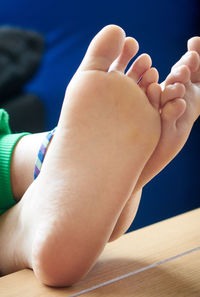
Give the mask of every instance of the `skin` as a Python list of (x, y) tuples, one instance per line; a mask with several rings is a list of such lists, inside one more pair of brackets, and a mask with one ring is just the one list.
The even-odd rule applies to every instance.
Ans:
[(160, 96), (160, 100), (156, 102), (157, 96), (151, 96), (150, 89), (152, 85), (150, 87), (147, 91), (150, 102), (156, 107), (161, 107), (161, 135), (158, 144), (150, 158), (146, 164), (131, 195), (129, 200), (122, 212), (120, 217), (111, 237), (112, 241), (124, 233), (130, 226), (137, 212), (137, 210), (140, 200), (142, 187), (164, 168), (179, 152), (181, 150), (188, 138), (193, 125), (200, 113), (200, 37), (193, 37), (188, 42), (188, 51), (172, 68), (171, 72), (162, 84), (161, 83), (163, 90)]
[[(119, 71), (109, 71), (110, 67), (126, 46), (126, 38), (123, 30), (116, 26), (107, 26), (93, 40), (90, 45), (83, 61), (69, 85), (67, 89), (57, 129), (45, 158), (40, 175), (31, 185), (17, 204), (1, 216), (0, 221), (1, 226), (0, 240), (7, 243), (1, 247), (0, 256), (1, 270), (4, 274), (27, 267), (32, 268), (40, 281), (48, 285), (57, 286), (69, 285), (77, 281), (87, 273), (95, 263), (111, 235), (122, 210), (128, 200), (130, 195), (145, 164), (149, 158), (158, 142), (160, 134), (160, 117), (158, 112), (149, 102), (144, 92), (131, 77)], [(7, 236), (9, 231), (14, 229), (11, 236)], [(141, 113), (146, 118), (144, 123)]]
[[(54, 178), (50, 173), (55, 151), (60, 152), (59, 138), (59, 132), (56, 140), (50, 145), (43, 171), (41, 178), (30, 187), (19, 204), (10, 210), (0, 218), (0, 240), (10, 242), (19, 240), (12, 237), (8, 238), (8, 230), (15, 232), (17, 228), (22, 231), (21, 249), (15, 252), (15, 267), (12, 260), (6, 261), (9, 254), (13, 253), (12, 249), (0, 254), (5, 261), (2, 265), (4, 273), (25, 267), (33, 268), (38, 278), (43, 282), (50, 285), (64, 285), (73, 283), (82, 277), (94, 264), (107, 241), (116, 239), (127, 230), (136, 214), (140, 199), (142, 187), (165, 166), (180, 150), (186, 141), (192, 126), (199, 113), (199, 38), (189, 40), (188, 49), (192, 50), (191, 55), (182, 58), (174, 67), (172, 72), (167, 78), (163, 85), (163, 93), (157, 83), (158, 78), (157, 71), (151, 67), (151, 61), (148, 55), (142, 55), (134, 62), (125, 75), (123, 73), (128, 63), (138, 50), (137, 42), (131, 38), (123, 39), (118, 27), (112, 27), (112, 34), (116, 37), (116, 48), (122, 47), (117, 54), (109, 56), (102, 51), (100, 56), (97, 47), (93, 52), (90, 48), (71, 85), (67, 91), (59, 124), (61, 136), (69, 126), (64, 119), (67, 115), (73, 123), (77, 124), (76, 119), (81, 110), (80, 106), (85, 107), (85, 98), (81, 106), (78, 99), (76, 107), (69, 112), (70, 107), (65, 102), (69, 102), (66, 98), (80, 98), (83, 88), (80, 87), (81, 94), (74, 91), (80, 85), (84, 75), (91, 75), (95, 82), (101, 79), (104, 83), (99, 90), (106, 92), (98, 100), (96, 90), (89, 90), (95, 93), (91, 96), (99, 103), (104, 97), (108, 99), (108, 89), (104, 89), (109, 73), (109, 88), (116, 97), (120, 94), (124, 98), (128, 97), (126, 92), (129, 87), (127, 83), (123, 94), (120, 92), (125, 81), (132, 81), (134, 86), (132, 90), (136, 97), (145, 95), (140, 112), (144, 111), (147, 106), (145, 102), (149, 102), (152, 109), (148, 108), (147, 119), (150, 114), (149, 123), (154, 122), (161, 109), (160, 115), (162, 127), (160, 136), (158, 129), (160, 122), (153, 123), (152, 128), (153, 133), (148, 130), (148, 135), (143, 129), (145, 139), (149, 137), (149, 133), (156, 134), (159, 141), (154, 139), (146, 143), (143, 138), (138, 138), (138, 143), (146, 148), (145, 154), (141, 157), (138, 168), (134, 162), (134, 169), (130, 167), (123, 171), (123, 177), (127, 169), (126, 176), (132, 180), (131, 187), (126, 185), (119, 190), (116, 186), (120, 173), (113, 179), (113, 186), (117, 192), (107, 191), (102, 201), (105, 201), (101, 205), (95, 204), (92, 198), (92, 202), (99, 211), (101, 208), (101, 218), (95, 217), (95, 222), (86, 220), (87, 225), (98, 225), (101, 229), (90, 230), (89, 235), (93, 234), (94, 244), (91, 251), (88, 246), (84, 246), (85, 238), (81, 237), (82, 224), (75, 223), (71, 229), (63, 232), (61, 227), (54, 230), (43, 224), (42, 234), (52, 234), (41, 244), (41, 238), (32, 238), (30, 234), (39, 228), (33, 221), (31, 226), (28, 214), (36, 210), (37, 197), (43, 193), (43, 207), (51, 201), (51, 192), (48, 196), (44, 191), (43, 183), (51, 183)], [(32, 137), (27, 136), (20, 140), (13, 154), (11, 174), (13, 189), (18, 201), (32, 181), (32, 174), (25, 175), (25, 181), (21, 190), (17, 171), (22, 165), (28, 171), (27, 165), (19, 159), (21, 149), (27, 147), (27, 154), (30, 158), (30, 164), (34, 164), (39, 145), (44, 136), (40, 134), (35, 137), (34, 145), (30, 145)], [(63, 238), (60, 246), (64, 245), (65, 237), (67, 242), (77, 231), (79, 235), (78, 241), (82, 248), (81, 255), (74, 264), (70, 262), (73, 246), (63, 250), (68, 256), (63, 255), (60, 259), (66, 261), (67, 271), (60, 271), (59, 259), (54, 258), (49, 264), (49, 260), (59, 247), (47, 248), (50, 242), (56, 238)], [(76, 211), (75, 217), (83, 212), (82, 198), (85, 188), (83, 188), (80, 195), (76, 195), (77, 205), (70, 204)], [(138, 157), (139, 151), (133, 145), (131, 158)], [(116, 158), (113, 162), (109, 159), (111, 171), (115, 174)], [(30, 247), (34, 249), (35, 243), (41, 247), (30, 257)], [(18, 214), (23, 213), (21, 217), (22, 225), (27, 227), (21, 230), (21, 222), (16, 226)], [(94, 188), (105, 187), (105, 181), (101, 180), (101, 186), (91, 181)], [(144, 122), (136, 122), (136, 114), (132, 116), (142, 132)], [(105, 127), (112, 127), (111, 139), (117, 125), (110, 124)], [(86, 213), (98, 213), (93, 209), (86, 209)], [(104, 101), (103, 106), (109, 109), (108, 100)], [(75, 184), (75, 190), (77, 187), (77, 180), (71, 180), (71, 185)], [(70, 180), (70, 177), (64, 178), (61, 174), (60, 180)], [(108, 213), (104, 206), (112, 209), (112, 213)], [(110, 141), (100, 138), (104, 145)], [(107, 172), (108, 168), (101, 173), (103, 178)], [(23, 241), (27, 237), (32, 244)], [(85, 123), (87, 119), (83, 117), (81, 123)], [(138, 109), (138, 101), (132, 99), (135, 103)], [(93, 105), (93, 101), (88, 101), (89, 106)], [(82, 167), (85, 171), (88, 165), (86, 164)], [(29, 171), (33, 172), (33, 167), (29, 166)], [(121, 86), (122, 77), (126, 79)], [(125, 195), (125, 188), (130, 190)], [(98, 137), (95, 143), (100, 144)], [(103, 153), (104, 158), (109, 150)], [(50, 207), (49, 212), (55, 215)], [(78, 203), (81, 207), (80, 211), (77, 207)], [(80, 274), (76, 273), (78, 266)], [(136, 83), (141, 79), (138, 87)], [(68, 226), (64, 219), (64, 226)], [(100, 148), (97, 144), (96, 151)], [(86, 197), (91, 197), (89, 192)], [(70, 140), (66, 145), (70, 146)], [(115, 88), (119, 84), (120, 88)], [(139, 88), (142, 93), (138, 93)], [(77, 139), (77, 144), (81, 139)], [(87, 101), (89, 96), (86, 94)], [(15, 221), (15, 225), (11, 224)]]
[[(180, 151), (187, 139), (193, 124), (199, 114), (198, 102), (199, 90), (199, 67), (200, 37), (193, 37), (188, 42), (188, 52), (173, 66), (172, 71), (162, 84), (163, 93), (156, 83), (158, 80), (158, 72), (153, 68), (151, 68), (151, 60), (149, 56), (145, 54), (141, 55), (131, 66), (128, 70), (126, 74), (136, 82), (140, 80), (140, 87), (146, 94), (150, 102), (157, 110), (162, 107), (161, 117), (162, 123), (162, 131), (159, 143), (153, 154), (144, 168), (142, 173), (132, 194), (121, 214), (110, 238), (110, 241), (117, 239), (120, 236), (128, 229), (136, 215), (141, 196), (143, 186), (164, 168), (176, 155)], [(44, 137), (43, 133), (25, 137), (20, 140), (13, 154), (11, 175), (14, 196), (19, 201), (33, 180), (33, 174), (34, 164), (39, 147)], [(138, 45), (135, 39), (127, 37), (122, 51), (119, 57), (114, 61), (110, 67), (110, 71), (115, 71), (124, 72), (129, 62), (138, 51)], [(192, 104), (197, 111), (196, 114), (190, 111), (191, 106), (186, 105), (192, 98), (197, 98)], [(22, 158), (21, 150), (26, 149), (26, 159)], [(25, 175), (21, 177), (21, 169), (23, 166)], [(190, 112), (186, 121), (186, 113), (184, 113), (187, 106), (187, 114)], [(185, 130), (185, 122), (187, 125), (187, 130)], [(28, 159), (28, 163), (23, 161)]]

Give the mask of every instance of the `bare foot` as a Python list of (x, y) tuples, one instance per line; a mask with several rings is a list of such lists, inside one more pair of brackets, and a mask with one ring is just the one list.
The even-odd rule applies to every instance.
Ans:
[(196, 37), (188, 40), (188, 51), (172, 68), (171, 72), (168, 76), (163, 84), (163, 91), (161, 97), (161, 117), (162, 127), (161, 136), (158, 145), (150, 159), (147, 163), (137, 183), (137, 188), (141, 188), (143, 186), (166, 166), (178, 153), (181, 150), (188, 138), (191, 130), (195, 121), (199, 117), (200, 111), (200, 37)]
[[(69, 285), (75, 282), (88, 272), (95, 262), (111, 235), (122, 210), (127, 202), (141, 172), (156, 146), (160, 136), (160, 119), (158, 111), (151, 105), (141, 88), (135, 82), (140, 75), (132, 79), (134, 71), (130, 70), (129, 75), (124, 75), (119, 66), (123, 63), (123, 57), (129, 48), (129, 43), (137, 49), (137, 42), (125, 40), (124, 31), (116, 26), (107, 26), (92, 41), (82, 63), (67, 89), (57, 129), (44, 161), (40, 175), (33, 183), (18, 204), (1, 216), (0, 221), (1, 229), (0, 242), (6, 242), (1, 246), (0, 255), (0, 268), (3, 273), (7, 273), (27, 267), (33, 268), (36, 275), (43, 283), (55, 286)], [(132, 67), (138, 69), (138, 65), (147, 64), (142, 62), (144, 58), (139, 58)], [(5, 235), (9, 231), (13, 236)]]
[(157, 108), (161, 107), (161, 136), (157, 146), (151, 157), (146, 164), (131, 196), (123, 210), (114, 229), (110, 240), (114, 240), (124, 233), (130, 226), (137, 212), (141, 196), (141, 191), (142, 187), (163, 169), (178, 153), (182, 148), (187, 140), (193, 125), (200, 113), (200, 37), (194, 37), (188, 41), (188, 51), (172, 68), (171, 72), (162, 85), (163, 91), (161, 95), (161, 91), (156, 83), (152, 83), (148, 86), (148, 80), (144, 79), (143, 85), (147, 86), (146, 91), (149, 101)]

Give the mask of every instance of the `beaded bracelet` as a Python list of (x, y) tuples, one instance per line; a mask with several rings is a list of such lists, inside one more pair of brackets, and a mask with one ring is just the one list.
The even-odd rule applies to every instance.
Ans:
[(34, 179), (36, 179), (39, 174), (41, 170), (42, 164), (44, 160), (47, 149), (50, 142), (55, 132), (56, 128), (55, 127), (52, 131), (48, 132), (44, 140), (43, 141), (39, 150), (35, 164), (34, 173)]

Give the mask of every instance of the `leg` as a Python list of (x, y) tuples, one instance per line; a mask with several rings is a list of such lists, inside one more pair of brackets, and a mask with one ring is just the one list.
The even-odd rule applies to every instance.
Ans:
[(10, 171), (11, 187), (13, 195), (16, 201), (19, 201), (33, 181), (33, 177), (34, 167), (38, 151), (43, 140), (45, 133), (37, 133), (39, 134), (28, 135), (21, 138), (17, 143), (13, 151), (11, 160)]

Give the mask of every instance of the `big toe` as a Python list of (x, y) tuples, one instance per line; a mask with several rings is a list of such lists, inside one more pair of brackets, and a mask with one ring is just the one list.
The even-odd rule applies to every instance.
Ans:
[(105, 27), (94, 37), (89, 46), (85, 56), (78, 70), (94, 70), (107, 71), (115, 59), (119, 56), (122, 51), (124, 45), (125, 39), (125, 33), (122, 28), (115, 25), (109, 25)]

